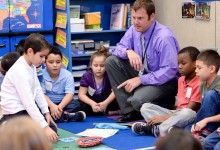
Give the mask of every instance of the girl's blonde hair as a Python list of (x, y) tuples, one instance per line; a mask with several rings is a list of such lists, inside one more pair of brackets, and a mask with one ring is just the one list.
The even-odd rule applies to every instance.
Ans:
[(16, 117), (6, 122), (4, 125), (0, 126), (0, 149), (5, 150), (51, 150), (53, 149), (52, 145), (49, 140), (42, 128), (33, 120), (29, 117)]
[(95, 52), (94, 52), (90, 58), (90, 66), (91, 66), (93, 61), (95, 57), (100, 56), (104, 56), (106, 59), (109, 55), (109, 53), (108, 53), (106, 48), (102, 45), (101, 45), (99, 49)]

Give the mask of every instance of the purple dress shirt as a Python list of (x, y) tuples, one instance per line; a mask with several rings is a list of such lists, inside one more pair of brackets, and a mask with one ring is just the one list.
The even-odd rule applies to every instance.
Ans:
[[(179, 49), (179, 46), (177, 41), (172, 31), (167, 27), (163, 25), (156, 21), (154, 21), (154, 22), (148, 30), (143, 33), (145, 38), (145, 43), (149, 43), (149, 45), (147, 49), (147, 54), (146, 54), (148, 66), (148, 73), (140, 76), (141, 80), (142, 85), (161, 85), (177, 77), (178, 65), (177, 57)], [(115, 49), (112, 54), (120, 58), (124, 59), (128, 59), (126, 52), (126, 50), (130, 49), (134, 50), (142, 59), (142, 52), (141, 35), (142, 33), (136, 31), (134, 26), (131, 26), (129, 29), (122, 38)], [(156, 22), (156, 25), (154, 31), (153, 30), (154, 25)], [(150, 40), (149, 42), (150, 35), (152, 32), (152, 36)]]

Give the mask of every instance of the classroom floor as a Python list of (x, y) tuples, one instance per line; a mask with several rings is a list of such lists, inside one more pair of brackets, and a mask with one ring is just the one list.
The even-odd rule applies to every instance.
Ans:
[[(108, 147), (110, 147), (110, 149), (123, 150), (132, 150), (136, 149), (141, 148), (151, 147), (155, 145), (156, 138), (152, 136), (142, 136), (135, 134), (129, 129), (127, 130), (120, 130), (114, 135), (104, 139), (102, 143), (104, 145)], [(94, 128), (94, 123), (115, 123), (115, 120), (111, 117), (112, 118), (101, 116), (97, 116), (95, 117), (88, 117), (82, 122), (75, 122), (59, 123), (57, 124), (59, 128), (72, 133), (72, 134), (76, 134), (83, 131), (87, 129)], [(63, 144), (68, 147), (76, 146), (74, 142), (68, 143), (62, 143), (61, 141), (54, 145), (54, 149), (56, 150), (60, 150), (64, 149), (64, 148)], [(69, 137), (63, 133), (65, 132), (60, 132), (62, 133), (58, 133), (61, 138), (66, 138)], [(106, 148), (105, 149), (97, 147), (93, 147), (93, 150), (110, 150)]]

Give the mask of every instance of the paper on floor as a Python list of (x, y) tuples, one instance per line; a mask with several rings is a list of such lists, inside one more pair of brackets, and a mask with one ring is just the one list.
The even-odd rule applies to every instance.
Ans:
[(110, 137), (111, 136), (117, 133), (119, 131), (116, 129), (86, 129), (86, 130), (75, 135), (84, 136), (100, 136), (104, 138)]

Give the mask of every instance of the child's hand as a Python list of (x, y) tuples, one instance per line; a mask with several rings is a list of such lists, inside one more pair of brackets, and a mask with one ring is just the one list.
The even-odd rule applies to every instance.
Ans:
[(200, 121), (193, 125), (191, 129), (191, 132), (201, 131), (205, 126), (206, 128), (207, 123), (206, 119), (204, 119)]
[(169, 116), (168, 115), (164, 115), (162, 116), (155, 116), (150, 119), (147, 123), (150, 125), (152, 125), (156, 124), (161, 123), (169, 118)]
[(217, 129), (217, 133), (218, 131), (220, 134), (220, 127), (218, 127)]
[(104, 100), (103, 102), (98, 103), (100, 107), (100, 112), (105, 112), (108, 105), (107, 106), (107, 102), (106, 104)]
[(59, 139), (57, 134), (48, 126), (47, 125), (44, 129), (46, 134), (51, 142), (53, 143), (57, 143)]
[(60, 118), (62, 114), (62, 109), (59, 108), (58, 105), (54, 104), (50, 107), (51, 116), (56, 120)]
[(93, 103), (91, 107), (92, 107), (94, 113), (95, 112), (100, 112), (100, 108), (99, 104), (95, 103)]
[(45, 117), (48, 124), (49, 126), (51, 122), (56, 128), (57, 129), (58, 128), (56, 124), (48, 112), (47, 114), (46, 112)]

